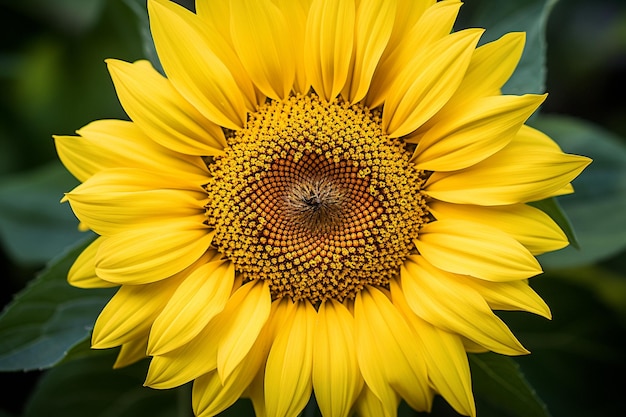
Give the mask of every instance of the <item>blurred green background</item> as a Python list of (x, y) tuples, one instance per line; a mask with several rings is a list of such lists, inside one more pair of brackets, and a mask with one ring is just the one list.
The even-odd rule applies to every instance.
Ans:
[[(67, 205), (58, 204), (63, 192), (72, 188), (76, 181), (59, 167), (51, 134), (70, 134), (93, 119), (124, 118), (103, 60), (112, 57), (130, 61), (144, 57), (150, 52), (144, 48), (146, 36), (142, 0), (0, 0), (0, 250), (0, 305), (6, 305), (49, 260), (81, 237)], [(618, 416), (626, 410), (626, 311), (626, 232), (621, 221), (596, 246), (603, 249), (594, 252), (594, 243), (582, 248), (584, 253), (594, 253), (593, 261), (579, 263), (569, 270), (560, 265), (531, 282), (551, 307), (555, 318), (551, 322), (520, 313), (502, 315), (533, 354), (517, 360), (522, 370), (554, 416)], [(561, 0), (553, 8), (547, 28), (548, 56), (547, 89), (550, 94), (541, 114), (574, 116), (595, 124), (572, 128), (572, 135), (581, 134), (610, 136), (612, 131), (624, 146), (626, 130), (626, 0)], [(42, 371), (0, 373), (0, 384), (12, 386), (14, 394), (0, 394), (0, 416), (19, 416)], [(594, 223), (593, 213), (588, 213), (585, 225), (574, 224), (575, 229)], [(593, 157), (593, 148), (588, 149), (579, 152)], [(606, 250), (607, 240), (615, 250)], [(615, 218), (625, 215), (618, 211)]]

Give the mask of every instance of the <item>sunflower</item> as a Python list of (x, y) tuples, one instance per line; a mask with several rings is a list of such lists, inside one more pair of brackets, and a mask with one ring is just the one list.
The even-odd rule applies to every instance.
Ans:
[(314, 394), (323, 416), (395, 416), (401, 399), (416, 410), (429, 411), (435, 395), (441, 395), (459, 414), (475, 415), (467, 352), (493, 351), (508, 356), (528, 353), (493, 310), (522, 310), (550, 318), (549, 308), (527, 283), (542, 270), (534, 255), (566, 247), (567, 237), (548, 215), (527, 203), (573, 192), (571, 182), (589, 162), (588, 158), (563, 153), (547, 135), (524, 124), (545, 99), (545, 95), (502, 95), (501, 88), (517, 66), (525, 42), (524, 33), (511, 33), (478, 47), (483, 29), (451, 30), (461, 5), (460, 1), (359, 0), (197, 0), (195, 13), (167, 0), (147, 1), (153, 39), (165, 76), (146, 61), (131, 63), (110, 59), (107, 63), (118, 97), (130, 120), (98, 120), (82, 128), (76, 136), (55, 136), (59, 158), (82, 183), (65, 196), (82, 226), (99, 235), (78, 258), (69, 273), (69, 283), (79, 287), (120, 287), (94, 323), (92, 346), (97, 349), (120, 347), (115, 368), (151, 357), (145, 385), (163, 390), (193, 381), (192, 404), (196, 416), (215, 416), (243, 396), (251, 399), (257, 416), (297, 416)]

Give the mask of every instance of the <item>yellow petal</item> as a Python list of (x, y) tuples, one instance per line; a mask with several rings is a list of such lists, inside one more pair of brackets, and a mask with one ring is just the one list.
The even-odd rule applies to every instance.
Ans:
[(241, 0), (233, 0), (231, 4), (231, 32), (233, 41), (243, 65), (256, 85), (264, 94), (273, 99), (279, 100), (288, 96), (292, 88), (295, 75), (295, 66), (293, 53), (294, 47), (289, 31), (289, 27), (281, 10), (269, 0), (259, 0), (252, 2)]
[(354, 40), (355, 10), (354, 0), (313, 0), (307, 21), (305, 39), (305, 65), (307, 77), (315, 92), (322, 98), (328, 101), (337, 96), (343, 88), (348, 76)]
[[(250, 313), (250, 306), (245, 304), (250, 304), (250, 300), (245, 301), (254, 286), (266, 287), (258, 281), (251, 281), (238, 288), (232, 295), (222, 312), (213, 318), (197, 336), (187, 343), (180, 347), (171, 351), (154, 357), (151, 362), (146, 379), (145, 385), (159, 389), (165, 389), (179, 386), (216, 369), (219, 342), (227, 332), (232, 331), (231, 325), (235, 322), (240, 322), (242, 314)], [(252, 321), (259, 321), (258, 317), (247, 317)], [(258, 337), (258, 331), (253, 337)]]
[(306, 94), (310, 87), (310, 83), (306, 76), (305, 59), (306, 50), (305, 49), (305, 39), (307, 15), (311, 6), (312, 0), (278, 0), (274, 1), (283, 12), (288, 26), (289, 36), (293, 42), (293, 49), (292, 53), (295, 66), (295, 79), (293, 87), (296, 93)]
[(504, 35), (500, 38), (479, 47), (475, 51), (465, 76), (453, 100), (467, 100), (496, 94), (513, 73), (521, 57), (525, 42), (525, 32), (512, 32)]
[(583, 169), (592, 161), (586, 157), (562, 153), (553, 147), (542, 143), (533, 129), (521, 129), (516, 137), (503, 149), (485, 160), (465, 169), (453, 172), (436, 172), (427, 180), (426, 191), (433, 198), (454, 203), (488, 205), (507, 205), (539, 200), (556, 195), (584, 170)]
[(563, 248), (568, 245), (567, 237), (555, 222), (544, 212), (536, 208), (523, 204), (489, 207), (446, 203), (439, 201), (434, 201), (429, 204), (429, 209), (432, 215), (439, 220), (452, 219), (466, 220), (497, 228), (508, 234), (522, 244), (534, 255)]
[(371, 390), (366, 384), (365, 384), (355, 405), (355, 408), (359, 417), (396, 417), (398, 406), (400, 402), (400, 397), (391, 389), (389, 395), (390, 400), (386, 403), (383, 403)]
[(164, 166), (168, 166), (168, 172), (174, 176), (188, 178), (201, 184), (205, 182), (208, 175), (208, 171), (205, 164), (200, 157), (183, 155), (157, 144), (146, 136), (134, 123), (120, 120), (100, 120), (88, 124), (77, 132), (81, 136), (54, 136), (55, 144), (59, 157), (68, 170), (78, 179), (83, 182), (96, 173), (106, 169), (125, 167), (138, 168), (158, 172), (162, 171)]
[(110, 236), (143, 225), (168, 222), (172, 220), (192, 219), (204, 213), (204, 202), (206, 195), (200, 191), (168, 189), (154, 189), (146, 178), (156, 182), (163, 181), (159, 186), (165, 186), (169, 178), (163, 178), (156, 174), (145, 171), (126, 169), (113, 169), (101, 172), (93, 176), (66, 195), (76, 216), (92, 230), (101, 235)]
[(392, 280), (390, 284), (393, 303), (402, 314), (421, 343), (420, 351), (425, 359), (429, 377), (435, 388), (459, 414), (475, 416), (476, 413), (471, 383), (470, 369), (467, 356), (460, 336), (442, 330), (423, 320), (412, 311), (408, 305), (399, 284), (396, 280)]
[(321, 412), (325, 416), (347, 417), (350, 413), (353, 404), (362, 389), (363, 382), (357, 361), (354, 334), (354, 320), (347, 308), (342, 304), (333, 300), (328, 300), (319, 307), (315, 328), (315, 337), (313, 345), (313, 362), (312, 377), (315, 396)]
[(81, 288), (104, 288), (113, 287), (117, 285), (103, 280), (96, 275), (95, 268), (95, 260), (96, 254), (101, 244), (106, 238), (100, 237), (94, 240), (88, 247), (84, 249), (74, 262), (68, 273), (68, 282), (73, 286)]
[(154, 283), (143, 285), (122, 286), (101, 312), (95, 324), (92, 337), (92, 348), (101, 349), (115, 347), (139, 338), (143, 338), (148, 332), (152, 323), (180, 282), (180, 279), (173, 278)]
[[(243, 299), (236, 304), (230, 304), (237, 307), (232, 312), (230, 308), (224, 309), (224, 316), (228, 317), (224, 325), (227, 329), (219, 339), (217, 357), (217, 370), (222, 380), (226, 380), (247, 354), (257, 339), (270, 314), (271, 306), (271, 296), (268, 281), (258, 281), (252, 286), (246, 286), (249, 290)], [(234, 293), (232, 298), (236, 299)]]
[(392, 31), (396, 12), (396, 0), (381, 1), (377, 0), (361, 0), (356, 15), (354, 49), (352, 57), (351, 69), (343, 93), (350, 103), (355, 103), (361, 100), (369, 90), (371, 80), (380, 58), (386, 46)]
[(496, 283), (467, 277), (466, 284), (474, 289), (482, 295), (492, 309), (497, 310), (513, 310), (530, 312), (544, 317), (550, 319), (551, 313), (548, 306), (529, 285), (527, 280)]
[(419, 345), (405, 320), (387, 297), (381, 291), (371, 287), (367, 287), (356, 295), (354, 310), (356, 333), (357, 356), (363, 377), (368, 386), (387, 408), (396, 400), (388, 394), (387, 386), (391, 387), (413, 408), (419, 411), (430, 410), (432, 397), (429, 388), (426, 367), (419, 350)]
[(410, 0), (397, 0), (396, 14), (394, 20), (394, 25), (390, 39), (385, 53), (391, 52), (406, 40), (408, 32), (417, 25), (421, 23), (420, 20), (427, 9), (439, 3), (435, 0), (422, 0), (418, 1)]
[(134, 339), (123, 344), (122, 345), (112, 368), (117, 369), (128, 366), (145, 358), (146, 358), (147, 334), (143, 337)]
[(230, 0), (213, 0), (207, 1), (204, 0), (196, 2), (195, 7), (196, 14), (201, 21), (200, 24), (210, 36), (208, 40), (213, 51), (230, 71), (237, 84), (243, 93), (247, 108), (254, 109), (256, 105), (261, 104), (265, 101), (266, 97), (257, 96), (257, 91), (251, 78), (249, 73), (244, 67), (235, 49), (231, 34), (231, 11)]
[(96, 259), (96, 272), (98, 276), (107, 281), (122, 284), (143, 284), (160, 280), (180, 272), (199, 258), (210, 246), (214, 233), (209, 231), (203, 224), (204, 216), (200, 215), (194, 219), (145, 226), (123, 232), (110, 237), (101, 244)]
[(411, 133), (443, 107), (459, 86), (468, 66), (475, 47), (480, 37), (484, 31), (480, 29), (468, 29), (451, 34), (436, 42), (418, 54), (410, 61), (392, 84), (384, 105), (382, 122), (385, 130), (391, 137), (398, 137)]
[(540, 265), (530, 252), (518, 242), (503, 232), (492, 227), (463, 220), (445, 219), (426, 224), (420, 231), (418, 237), (414, 242), (421, 255), (429, 262), (435, 266), (446, 271), (458, 274), (469, 275), (479, 278), (492, 281), (506, 281), (529, 278), (542, 272)]
[(151, 31), (160, 60), (170, 80), (182, 96), (213, 122), (230, 129), (237, 129), (245, 124), (247, 110), (253, 110), (246, 100), (245, 94), (241, 89), (227, 66), (211, 48), (210, 35), (202, 25), (202, 21), (194, 14), (173, 2), (166, 0), (148, 0)]
[(434, 125), (423, 136), (420, 140), (412, 160), (419, 169), (433, 171), (449, 171), (463, 169), (483, 160), (500, 150), (510, 142), (520, 129), (523, 124), (545, 99), (545, 95), (526, 95), (522, 96), (495, 96), (482, 98), (471, 102), (461, 108), (454, 114)]
[(216, 370), (199, 377), (194, 381), (192, 395), (192, 403), (195, 416), (199, 417), (208, 416), (214, 416), (220, 413), (237, 401), (248, 387), (258, 372), (262, 368), (267, 356), (269, 345), (266, 335), (262, 332), (250, 350), (242, 360), (228, 376), (226, 379), (222, 379)]
[(162, 76), (146, 61), (139, 61), (133, 64), (117, 60), (108, 59), (107, 65), (116, 89), (117, 95), (125, 111), (136, 124), (151, 138), (158, 143), (166, 147), (185, 154), (204, 156), (209, 155), (221, 155), (226, 144), (222, 128), (204, 117), (199, 111), (183, 98), (167, 79)]
[(495, 352), (507, 355), (516, 355), (528, 353), (519, 342), (504, 323), (492, 312), (484, 298), (476, 291), (464, 283), (464, 277), (445, 272), (431, 265), (420, 256), (411, 256), (405, 262), (401, 269), (401, 286), (407, 302), (414, 313), (429, 323), (446, 331), (459, 334)]
[(298, 303), (280, 329), (272, 346), (267, 361), (265, 376), (265, 397), (267, 417), (296, 416), (304, 408), (310, 397), (312, 388), (312, 379), (311, 381), (314, 329), (316, 312), (307, 300)]
[(157, 355), (165, 353), (179, 347), (188, 342), (200, 332), (212, 318), (223, 310), (230, 296), (234, 279), (234, 264), (226, 261), (213, 261), (199, 267), (183, 281), (154, 322), (151, 331), (148, 349), (149, 355)]
[[(371, 87), (367, 94), (366, 103), (371, 108), (379, 106), (386, 100), (390, 87), (416, 55), (434, 43), (450, 33), (462, 2), (455, 0), (447, 0), (438, 2), (424, 11), (418, 10), (427, 2), (412, 2), (409, 11), (406, 0), (398, 2), (397, 11), (403, 10), (403, 15), (397, 15), (396, 20), (388, 47), (382, 56), (374, 74)], [(403, 36), (399, 40), (393, 41), (398, 22), (402, 25), (411, 13), (416, 11), (421, 14), (418, 21), (405, 28)]]

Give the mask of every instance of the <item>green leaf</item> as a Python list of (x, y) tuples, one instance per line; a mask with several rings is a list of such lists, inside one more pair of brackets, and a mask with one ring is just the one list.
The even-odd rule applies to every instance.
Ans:
[(47, 371), (40, 381), (25, 409), (23, 417), (82, 417), (86, 416), (99, 417), (133, 417), (140, 416), (163, 417), (192, 417), (191, 398), (187, 389), (159, 391), (142, 386), (145, 378), (147, 361), (142, 361), (131, 366), (114, 370), (112, 368), (117, 350), (97, 351), (93, 351), (91, 355), (57, 366)]
[(540, 115), (531, 124), (548, 134), (567, 152), (591, 157), (593, 161), (573, 183), (575, 194), (559, 197), (559, 201), (571, 221), (580, 245), (580, 250), (571, 247), (552, 253), (541, 255), (540, 262), (547, 268), (570, 268), (594, 263), (608, 258), (626, 249), (626, 161), (626, 148), (624, 140), (599, 127), (587, 122), (567, 116), (554, 116)]
[(477, 405), (477, 414), (481, 417), (546, 417), (550, 416), (545, 405), (530, 386), (521, 372), (517, 363), (512, 358), (492, 353), (484, 353), (480, 354), (470, 354), (469, 358), (473, 383), (473, 388)]
[(145, 58), (149, 60), (156, 69), (163, 73), (164, 73), (152, 38), (146, 4), (146, 0), (123, 0), (125, 3), (133, 13), (137, 20), (138, 31), (141, 37), (143, 50)]
[(496, 39), (509, 32), (526, 32), (526, 45), (520, 61), (513, 75), (503, 88), (503, 93), (510, 94), (543, 93), (545, 89), (546, 67), (546, 46), (545, 35), (546, 25), (550, 11), (556, 2), (555, 0), (487, 0), (476, 2), (468, 2), (464, 4), (461, 10), (458, 27), (481, 27), (487, 29), (480, 42), (485, 43)]
[(78, 223), (68, 204), (61, 204), (60, 200), (65, 192), (77, 185), (76, 181), (59, 163), (55, 162), (25, 173), (4, 177), (0, 183), (0, 238), (9, 255), (17, 262), (23, 264), (43, 264), (61, 252), (63, 248), (78, 241), (83, 235), (77, 228)]
[(67, 273), (76, 258), (92, 239), (90, 236), (52, 261), (46, 269), (21, 292), (13, 300), (0, 315), (0, 371), (32, 370), (49, 368), (62, 360), (69, 350), (87, 337), (90, 333), (96, 318), (104, 305), (112, 297), (113, 289), (92, 289), (88, 290), (71, 287), (66, 280)]

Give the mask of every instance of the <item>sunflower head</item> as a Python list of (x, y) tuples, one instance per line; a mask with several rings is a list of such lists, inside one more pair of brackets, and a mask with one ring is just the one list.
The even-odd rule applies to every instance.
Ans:
[(117, 94), (131, 121), (100, 120), (83, 127), (76, 136), (56, 136), (56, 147), (65, 166), (83, 183), (64, 196), (83, 226), (99, 235), (71, 267), (69, 282), (80, 287), (120, 286), (95, 323), (92, 341), (94, 349), (121, 346), (116, 368), (150, 356), (146, 385), (161, 389), (193, 382), (193, 407), (197, 416), (217, 415), (241, 397), (250, 397), (258, 416), (297, 416), (314, 394), (323, 416), (395, 416), (400, 399), (419, 411), (429, 411), (435, 394), (443, 396), (460, 414), (475, 415), (467, 353), (491, 351), (507, 355), (528, 353), (493, 310), (522, 310), (549, 317), (549, 309), (527, 282), (542, 271), (534, 255), (566, 247), (567, 239), (553, 219), (528, 203), (572, 192), (571, 182), (589, 162), (587, 158), (563, 153), (549, 137), (525, 124), (546, 95), (504, 95), (501, 91), (521, 56), (525, 35), (515, 32), (478, 47), (483, 29), (452, 31), (460, 1), (356, 0), (197, 0), (194, 13), (168, 0), (148, 0), (151, 30), (164, 74), (145, 62), (107, 61)]

